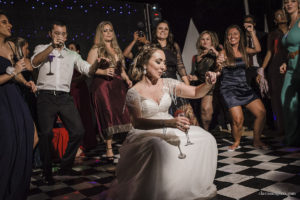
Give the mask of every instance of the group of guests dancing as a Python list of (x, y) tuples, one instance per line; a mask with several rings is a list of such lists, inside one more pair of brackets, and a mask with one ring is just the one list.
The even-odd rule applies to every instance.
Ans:
[[(216, 188), (213, 182), (215, 176), (217, 161), (217, 146), (215, 138), (208, 132), (213, 112), (213, 94), (216, 82), (220, 83), (219, 90), (232, 121), (233, 144), (227, 148), (230, 152), (240, 148), (244, 119), (242, 106), (248, 109), (255, 117), (253, 128), (253, 147), (265, 149), (269, 147), (260, 140), (266, 118), (266, 110), (259, 94), (252, 88), (246, 73), (248, 68), (254, 65), (252, 59), (262, 48), (256, 33), (254, 21), (246, 17), (243, 24), (246, 34), (238, 25), (231, 25), (225, 30), (224, 45), (219, 45), (217, 34), (211, 31), (202, 31), (196, 45), (198, 52), (193, 58), (192, 74), (188, 75), (183, 63), (179, 46), (174, 40), (168, 21), (159, 22), (153, 32), (153, 41), (149, 42), (146, 38), (135, 33), (133, 42), (122, 52), (118, 44), (112, 23), (107, 21), (100, 22), (96, 30), (94, 44), (90, 50), (86, 62), (75, 50), (77, 45), (66, 47), (67, 35), (67, 25), (61, 21), (54, 21), (50, 26), (49, 35), (52, 41), (48, 44), (36, 46), (30, 61), (28, 57), (28, 43), (19, 49), (18, 44), (9, 40), (12, 27), (6, 14), (0, 11), (0, 122), (1, 126), (0, 143), (3, 148), (0, 155), (1, 172), (0, 191), (0, 199), (26, 199), (29, 188), (32, 165), (32, 152), (38, 141), (41, 155), (43, 182), (50, 185), (54, 183), (52, 168), (51, 145), (53, 123), (58, 115), (69, 133), (68, 145), (62, 158), (58, 175), (81, 175), (71, 168), (84, 135), (88, 134), (81, 118), (79, 104), (75, 106), (73, 97), (69, 95), (72, 83), (77, 88), (88, 88), (77, 83), (82, 83), (81, 74), (92, 78), (91, 88), (92, 104), (99, 132), (106, 145), (106, 157), (110, 160), (114, 160), (114, 153), (112, 149), (112, 137), (118, 133), (129, 133), (120, 149), (120, 157), (117, 167), (115, 180), (108, 191), (101, 194), (102, 199), (188, 199), (211, 198), (216, 195)], [(286, 119), (295, 119), (278, 123), (278, 128), (285, 132), (287, 145), (299, 145), (299, 101), (299, 61), (300, 27), (299, 0), (283, 0), (283, 10), (275, 11), (275, 21), (279, 28), (270, 34), (268, 41), (268, 50), (262, 66), (258, 71), (259, 76), (254, 76), (262, 92), (266, 90), (264, 70), (270, 61), (274, 73), (283, 79), (280, 73), (285, 73), (280, 102), (276, 80), (270, 79), (271, 96), (274, 103), (276, 116), (282, 112)], [(36, 96), (36, 110), (27, 107), (18, 84), (29, 88)], [(201, 124), (203, 128), (199, 126), (188, 99), (201, 99)], [(38, 67), (36, 84), (25, 74)], [(132, 66), (126, 71), (124, 56), (134, 57)], [(130, 52), (137, 42), (141, 45), (135, 53)], [(278, 52), (284, 52), (286, 47), (288, 60)], [(284, 109), (277, 109), (281, 101)], [(250, 38), (246, 43), (245, 35)], [(178, 73), (182, 81), (177, 80)], [(75, 97), (77, 91), (72, 90)]]

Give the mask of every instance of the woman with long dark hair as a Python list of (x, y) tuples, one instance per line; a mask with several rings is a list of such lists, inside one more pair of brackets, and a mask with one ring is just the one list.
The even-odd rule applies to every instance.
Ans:
[(249, 23), (245, 24), (247, 29), (250, 33), (254, 43), (254, 49), (245, 47), (245, 41), (243, 33), (239, 26), (235, 25), (229, 26), (225, 32), (224, 47), (219, 56), (217, 61), (222, 70), (220, 92), (230, 113), (232, 120), (232, 132), (234, 139), (234, 143), (229, 147), (228, 151), (233, 151), (238, 148), (240, 148), (240, 142), (243, 130), (243, 126), (244, 116), (242, 110), (242, 106), (244, 106), (255, 116), (254, 127), (254, 133), (253, 147), (266, 149), (268, 148), (260, 139), (262, 130), (264, 126), (266, 113), (264, 106), (261, 101), (247, 83), (245, 71), (248, 65), (247, 55), (259, 52), (261, 49), (259, 42), (253, 30), (253, 25)]
[[(165, 78), (170, 78), (177, 79), (177, 73), (181, 78), (186, 85), (190, 85), (184, 64), (183, 62), (179, 45), (174, 41), (174, 37), (170, 29), (169, 23), (165, 19), (164, 21), (159, 22), (154, 30), (152, 43), (163, 50), (166, 57), (166, 64), (167, 68), (162, 77)], [(187, 100), (177, 97), (179, 98), (174, 99), (170, 108), (170, 112), (172, 115), (176, 115), (176, 111), (179, 112), (184, 112), (186, 116), (190, 119), (193, 125), (198, 125), (198, 123), (191, 106)]]
[[(14, 44), (6, 40), (11, 36), (12, 26), (4, 12), (0, 11), (0, 144), (1, 148), (0, 155), (0, 164), (1, 168), (0, 173), (0, 199), (11, 200), (22, 200), (26, 199), (29, 190), (32, 165), (33, 142), (34, 132), (34, 124), (29, 110), (22, 96), (18, 87), (13, 79), (20, 74), (23, 69), (25, 69), (25, 63), (24, 58), (14, 63), (13, 58), (13, 54)], [(28, 82), (24, 82), (25, 85)]]

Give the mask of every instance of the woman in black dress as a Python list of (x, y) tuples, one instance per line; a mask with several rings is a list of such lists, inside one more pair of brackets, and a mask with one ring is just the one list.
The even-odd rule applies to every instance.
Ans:
[(234, 139), (234, 144), (229, 147), (228, 151), (233, 151), (238, 148), (240, 148), (240, 141), (243, 130), (243, 124), (244, 118), (242, 110), (242, 106), (245, 106), (255, 116), (254, 127), (254, 138), (253, 145), (257, 148), (268, 148), (265, 144), (261, 142), (260, 137), (264, 126), (266, 113), (264, 106), (261, 101), (247, 83), (245, 73), (245, 71), (248, 65), (247, 54), (253, 54), (259, 52), (261, 49), (259, 42), (253, 30), (253, 24), (247, 23), (245, 28), (249, 31), (254, 42), (254, 49), (246, 47), (244, 41), (245, 41), (244, 36), (239, 26), (233, 25), (228, 27), (225, 34), (224, 50), (222, 50), (217, 60), (218, 65), (222, 68), (221, 83), (220, 92), (226, 104), (232, 119), (232, 132)]
[(32, 154), (34, 130), (34, 124), (30, 114), (30, 112), (17, 86), (13, 80), (26, 66), (24, 59), (20, 59), (14, 66), (12, 61), (13, 53), (9, 45), (14, 46), (12, 42), (9, 43), (6, 39), (11, 36), (11, 30), (12, 26), (9, 21), (5, 13), (0, 12), (0, 144), (1, 148), (0, 155), (0, 164), (1, 168), (0, 173), (0, 199), (11, 200), (22, 200), (26, 199), (29, 188), (32, 166)]
[(284, 135), (284, 130), (283, 113), (281, 99), (281, 92), (284, 80), (284, 75), (280, 73), (280, 66), (287, 61), (288, 52), (281, 42), (283, 37), (288, 31), (287, 18), (282, 9), (280, 9), (274, 12), (274, 21), (277, 26), (275, 30), (269, 33), (268, 38), (268, 49), (261, 68), (261, 75), (258, 75), (258, 82), (265, 73), (268, 81), (270, 97), (271, 97), (271, 102), (274, 120), (276, 131), (275, 135)]
[[(154, 30), (152, 43), (163, 50), (166, 58), (166, 64), (167, 68), (162, 77), (167, 78), (177, 79), (177, 73), (182, 80), (185, 84), (190, 85), (184, 64), (183, 62), (179, 45), (174, 41), (174, 37), (171, 31), (170, 32), (170, 27), (168, 22), (164, 20), (157, 24), (156, 28)], [(198, 123), (191, 106), (188, 101), (182, 98), (178, 98), (174, 99), (170, 108), (170, 114), (175, 115), (180, 112), (184, 112), (186, 117), (188, 117), (193, 125), (198, 125)]]
[[(192, 68), (191, 73), (188, 77), (191, 82), (191, 84), (196, 86), (200, 84), (205, 83), (205, 75), (207, 71), (215, 71), (216, 63), (216, 57), (220, 54), (216, 49), (219, 44), (217, 35), (210, 31), (204, 30), (200, 35), (196, 43), (196, 47), (199, 54), (193, 56), (192, 63)], [(208, 130), (212, 119), (213, 111), (213, 92), (214, 86), (201, 100), (200, 108), (202, 125), (205, 130)], [(197, 102), (197, 108), (199, 105)]]

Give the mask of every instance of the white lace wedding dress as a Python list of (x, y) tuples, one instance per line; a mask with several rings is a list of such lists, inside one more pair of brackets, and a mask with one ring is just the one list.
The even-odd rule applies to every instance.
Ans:
[[(190, 139), (195, 144), (186, 146), (186, 137), (185, 133), (177, 129), (167, 127), (166, 136), (174, 136), (172, 137), (163, 137), (163, 129), (146, 130), (134, 129), (129, 133), (124, 143), (120, 149), (120, 158), (117, 167), (117, 179), (107, 194), (106, 199), (129, 200), (190, 200), (212, 198), (216, 193), (216, 188), (213, 182), (215, 176), (217, 161), (217, 147), (215, 139), (210, 133), (199, 127), (191, 126), (189, 131)], [(173, 79), (163, 79), (164, 83), (164, 93), (159, 104), (153, 100), (142, 97), (133, 87), (128, 91), (126, 102), (128, 107), (141, 113), (141, 117), (151, 119), (169, 119), (173, 117), (167, 113), (171, 103), (174, 89), (180, 82)], [(171, 144), (175, 134), (180, 142), (181, 151), (186, 154), (186, 159), (178, 159), (179, 150), (177, 146)]]

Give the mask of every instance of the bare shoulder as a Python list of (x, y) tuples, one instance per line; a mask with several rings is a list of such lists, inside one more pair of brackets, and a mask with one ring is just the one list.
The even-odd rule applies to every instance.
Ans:
[(8, 45), (9, 45), (13, 48), (15, 48), (15, 46), (14, 42), (10, 41), (7, 41)]

